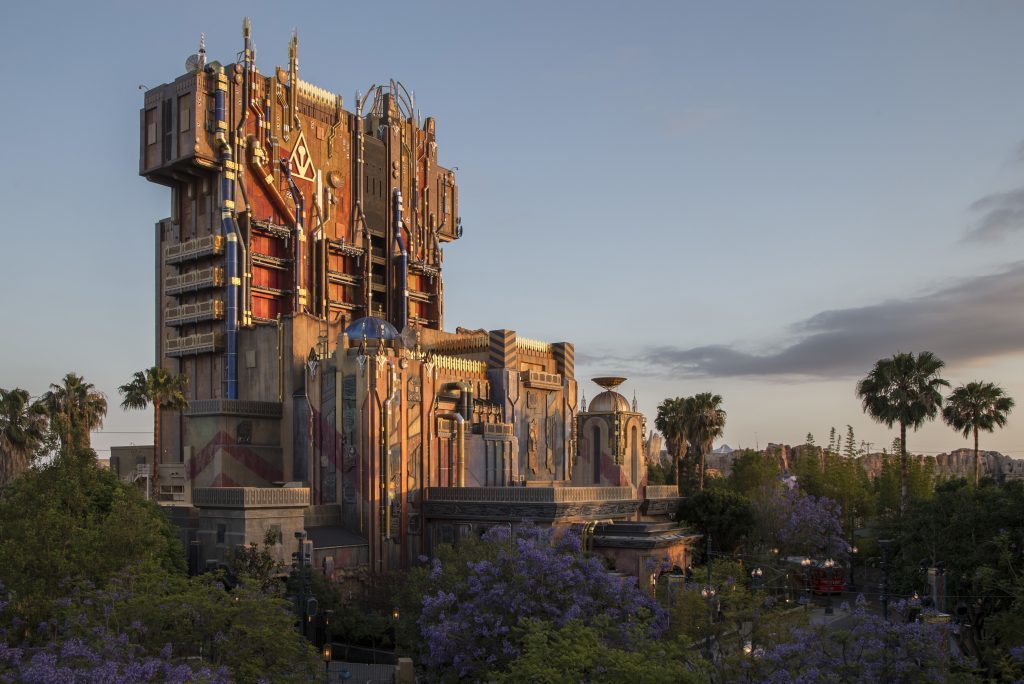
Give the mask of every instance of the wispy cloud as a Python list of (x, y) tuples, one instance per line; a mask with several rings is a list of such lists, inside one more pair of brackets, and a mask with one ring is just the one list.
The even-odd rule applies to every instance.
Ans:
[(577, 357), (581, 363), (616, 367), (631, 374), (667, 377), (814, 376), (831, 378), (864, 374), (876, 360), (899, 351), (931, 350), (950, 364), (969, 363), (992, 357), (1024, 352), (1024, 291), (1024, 262), (1019, 262), (997, 273), (969, 278), (916, 298), (895, 299), (863, 307), (825, 311), (790, 326), (791, 340), (778, 348), (752, 352), (725, 343), (686, 348), (663, 346), (649, 348), (632, 357)]
[(999, 240), (1010, 234), (1024, 229), (1024, 187), (1015, 190), (987, 195), (971, 204), (970, 209), (980, 215), (978, 221), (968, 229), (963, 238), (963, 242), (990, 242)]

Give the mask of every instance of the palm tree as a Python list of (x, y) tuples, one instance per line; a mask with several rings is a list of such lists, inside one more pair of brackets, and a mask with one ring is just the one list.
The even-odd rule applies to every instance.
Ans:
[(62, 452), (77, 451), (89, 448), (91, 443), (90, 433), (102, 426), (107, 410), (107, 402), (105, 396), (83, 378), (75, 373), (67, 373), (60, 384), (51, 384), (50, 389), (42, 397), (40, 401), (49, 418), (51, 428), (58, 436)]
[(1007, 421), (1007, 414), (1014, 408), (1015, 401), (1006, 395), (1003, 389), (995, 384), (975, 381), (954, 389), (947, 399), (947, 403), (942, 412), (944, 422), (967, 438), (973, 433), (974, 441), (974, 481), (976, 487), (980, 479), (980, 466), (978, 442), (978, 430), (993, 432), (996, 427), (1004, 427)]
[(35, 452), (44, 442), (47, 431), (47, 420), (45, 408), (38, 402), (30, 402), (30, 394), (25, 390), (17, 388), (10, 390), (0, 389), (0, 487), (10, 483), (27, 468)]
[(702, 491), (704, 487), (705, 469), (705, 455), (710, 452), (715, 438), (722, 436), (727, 416), (725, 411), (721, 407), (723, 397), (710, 393), (700, 393), (685, 400), (685, 428), (687, 440), (696, 452), (699, 463), (699, 471), (698, 488)]
[(188, 379), (184, 374), (172, 374), (166, 369), (160, 366), (155, 366), (142, 371), (136, 372), (130, 382), (117, 388), (123, 399), (121, 405), (123, 409), (146, 409), (151, 403), (154, 409), (153, 462), (151, 476), (155, 486), (159, 481), (159, 431), (161, 410), (183, 410), (189, 406), (186, 394)]
[(912, 353), (896, 353), (892, 357), (879, 360), (867, 376), (857, 384), (856, 393), (862, 401), (863, 409), (869, 416), (891, 428), (897, 422), (900, 427), (900, 474), (901, 486), (900, 513), (904, 512), (908, 502), (908, 483), (909, 467), (906, 443), (906, 433), (908, 425), (916, 431), (927, 421), (935, 418), (942, 404), (942, 396), (938, 388), (950, 386), (948, 382), (939, 376), (945, 363), (931, 352), (923, 351), (916, 356)]
[(673, 483), (679, 486), (681, 481), (680, 476), (680, 461), (686, 450), (687, 446), (685, 416), (686, 399), (680, 397), (665, 399), (658, 405), (655, 426), (665, 439), (666, 447), (673, 460)]

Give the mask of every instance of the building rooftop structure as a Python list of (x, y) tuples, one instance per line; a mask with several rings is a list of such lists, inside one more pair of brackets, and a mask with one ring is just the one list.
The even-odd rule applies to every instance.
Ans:
[[(646, 487), (647, 420), (615, 390), (624, 378), (596, 378), (603, 389), (587, 410), (579, 404), (573, 344), (525, 339), (511, 329), (445, 331), (443, 267), (445, 247), (463, 236), (454, 169), (440, 164), (437, 121), (422, 116), (410, 91), (396, 80), (357, 93), (348, 110), (341, 96), (299, 78), (297, 36), (289, 43), (289, 64), (264, 74), (257, 68), (247, 21), (237, 63), (208, 62), (204, 47), (186, 61), (186, 73), (146, 92), (140, 116), (140, 174), (170, 189), (171, 215), (156, 223), (157, 363), (189, 378), (190, 405), (183, 415), (161, 411), (159, 458), (184, 469), (193, 510), (181, 513), (201, 560), (223, 559), (234, 544), (260, 541), (269, 529), (286, 541), (303, 526), (316, 530), (312, 541), (325, 544), (319, 560), (335, 567), (364, 563), (374, 570), (405, 567), (440, 543), (451, 543), (495, 524), (584, 525), (597, 520), (665, 521), (679, 502), (673, 492)], [(679, 535), (657, 533), (658, 544), (622, 561), (633, 575), (652, 554), (682, 555)], [(506, 289), (530, 275), (496, 260)], [(487, 294), (500, 303), (502, 290)]]

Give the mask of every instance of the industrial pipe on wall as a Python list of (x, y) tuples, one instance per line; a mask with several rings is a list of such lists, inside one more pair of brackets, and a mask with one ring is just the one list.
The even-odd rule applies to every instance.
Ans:
[(399, 272), (400, 282), (399, 286), (401, 297), (398, 328), (399, 332), (403, 331), (407, 325), (408, 319), (408, 290), (407, 283), (408, 261), (408, 252), (402, 235), (403, 223), (403, 207), (401, 190), (396, 188), (393, 192), (393, 209), (392, 226), (395, 238), (400, 251), (400, 265)]
[(390, 451), (391, 411), (392, 405), (398, 393), (393, 388), (393, 376), (389, 371), (388, 386), (388, 398), (383, 402), (382, 413), (382, 427), (381, 480), (382, 484), (381, 499), (381, 509), (383, 520), (384, 539), (391, 539), (391, 516), (389, 508), (390, 482), (391, 477), (390, 466)]
[(461, 414), (457, 412), (447, 412), (438, 415), (442, 418), (452, 419), (456, 421), (456, 486), (461, 487), (465, 487), (465, 421)]
[(227, 243), (225, 259), (227, 287), (226, 318), (226, 354), (227, 376), (226, 399), (238, 399), (237, 378), (238, 285), (240, 281), (237, 271), (238, 263), (238, 235), (234, 217), (234, 204), (235, 166), (233, 162), (231, 147), (227, 139), (227, 125), (225, 107), (227, 88), (227, 78), (222, 68), (216, 74), (217, 84), (215, 94), (216, 140), (220, 143), (221, 161), (221, 221), (222, 231)]
[(305, 240), (303, 222), (304, 218), (304, 200), (292, 177), (288, 160), (281, 160), (282, 169), (292, 194), (296, 209), (295, 214), (295, 240), (293, 265), (294, 277), (294, 304), (293, 309), (295, 313), (301, 313), (303, 309), (302, 294), (302, 271), (303, 257), (302, 244)]

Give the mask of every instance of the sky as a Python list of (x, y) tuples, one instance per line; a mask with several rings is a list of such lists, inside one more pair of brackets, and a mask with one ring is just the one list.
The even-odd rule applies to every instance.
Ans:
[[(823, 444), (833, 426), (881, 449), (897, 434), (864, 416), (853, 388), (877, 359), (902, 351), (930, 350), (947, 362), (945, 376), (955, 385), (976, 379), (997, 382), (1022, 404), (1005, 430), (983, 437), (982, 446), (1024, 458), (1024, 90), (1022, 86), (1024, 4), (1007, 2), (715, 2), (323, 2), (56, 3), (37, 0), (0, 7), (0, 54), (4, 65), (0, 130), (9, 131), (0, 171), (3, 341), (0, 345), (0, 387), (21, 386), (38, 395), (70, 370), (80, 373), (108, 395), (112, 410), (94, 444), (103, 456), (111, 444), (151, 444), (151, 415), (118, 410), (116, 387), (154, 361), (154, 222), (169, 214), (169, 192), (137, 176), (140, 90), (176, 78), (204, 31), (209, 58), (231, 63), (241, 46), (241, 18), (250, 16), (261, 71), (286, 63), (288, 36), (298, 29), (300, 76), (353, 102), (355, 92), (394, 77), (414, 92), (424, 115), (436, 116), (441, 162), (456, 167), (465, 237), (445, 249), (446, 327), (513, 328), (523, 336), (576, 344), (577, 374), (588, 397), (600, 390), (585, 378), (622, 373), (651, 424), (661, 399), (709, 391), (722, 395), (729, 417), (722, 442), (743, 447), (802, 442), (809, 431)], [(907, 438), (911, 451), (937, 453), (968, 444), (939, 422)]]

